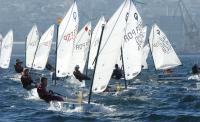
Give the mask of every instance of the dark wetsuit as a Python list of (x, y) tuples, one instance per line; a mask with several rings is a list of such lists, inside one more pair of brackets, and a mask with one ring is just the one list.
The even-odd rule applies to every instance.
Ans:
[(192, 68), (192, 73), (195, 74), (199, 74), (200, 73), (198, 65), (194, 65)]
[(17, 63), (13, 66), (15, 67), (15, 71), (18, 73), (24, 72), (23, 71), (23, 66), (22, 68), (21, 63)]
[(83, 74), (78, 70), (77, 70), (73, 72), (74, 75), (76, 79), (78, 79), (81, 83), (82, 81), (83, 80), (89, 80), (91, 79), (87, 76)]
[(38, 96), (39, 94), (40, 99), (42, 99), (46, 101), (48, 103), (51, 101), (64, 101), (62, 97), (57, 96), (53, 95), (53, 93), (48, 92), (44, 86), (40, 84), (37, 88)]
[(33, 82), (30, 76), (26, 75), (22, 75), (21, 77), (21, 81), (24, 89), (25, 87), (26, 90), (30, 90), (34, 88), (38, 88), (37, 87), (34, 83), (33, 85)]
[(121, 69), (114, 69), (112, 74), (112, 78), (119, 80), (122, 76), (122, 72)]

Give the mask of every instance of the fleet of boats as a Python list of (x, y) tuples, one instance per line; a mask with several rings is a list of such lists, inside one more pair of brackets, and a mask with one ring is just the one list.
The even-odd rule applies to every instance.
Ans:
[[(92, 32), (91, 22), (86, 23), (84, 27), (78, 32), (79, 20), (78, 9), (76, 1), (73, 3), (63, 19), (57, 26), (55, 65), (55, 77), (70, 77), (68, 80), (74, 81), (73, 72), (75, 66), (79, 65), (81, 73), (85, 70), (91, 70), (93, 74), (88, 97), (88, 101), (83, 101), (81, 105), (84, 106), (89, 105), (92, 98), (92, 93), (98, 94), (104, 92), (110, 81), (114, 66), (117, 61), (121, 63), (124, 73), (123, 81), (132, 80), (142, 72), (142, 69), (148, 69), (147, 58), (150, 52), (151, 52), (156, 70), (170, 70), (182, 64), (175, 51), (163, 31), (155, 23), (152, 27), (149, 38), (146, 38), (147, 32), (147, 28), (144, 24), (141, 17), (132, 0), (125, 0), (121, 5), (107, 22), (103, 16), (100, 19), (93, 31)], [(44, 34), (40, 38), (38, 30), (36, 25), (34, 25), (28, 35), (26, 40), (25, 67), (36, 70), (44, 70), (47, 63), (55, 31), (55, 25), (51, 25)], [(3, 39), (1, 44), (0, 67), (5, 69), (9, 67), (13, 43), (13, 31), (11, 30)], [(174, 72), (169, 74), (157, 74), (157, 79), (172, 80), (182, 80), (187, 78), (187, 74), (175, 73)], [(51, 104), (53, 105), (66, 106), (76, 105), (80, 106), (80, 104), (70, 101), (66, 101), (64, 102), (57, 102)], [(200, 80), (199, 76), (192, 79)]]

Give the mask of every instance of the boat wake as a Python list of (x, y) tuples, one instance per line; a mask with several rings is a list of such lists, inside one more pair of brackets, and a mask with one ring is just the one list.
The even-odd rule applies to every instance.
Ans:
[(36, 87), (35, 89), (33, 89), (30, 91), (28, 91), (28, 95), (24, 98), (27, 100), (40, 100), (39, 96), (38, 95)]
[(105, 106), (103, 104), (99, 104), (95, 103), (87, 104), (86, 102), (79, 104), (80, 103), (66, 102), (52, 101), (51, 103), (50, 101), (50, 105), (48, 109), (48, 110), (57, 111), (59, 111), (69, 113), (108, 113), (116, 111), (114, 108)]

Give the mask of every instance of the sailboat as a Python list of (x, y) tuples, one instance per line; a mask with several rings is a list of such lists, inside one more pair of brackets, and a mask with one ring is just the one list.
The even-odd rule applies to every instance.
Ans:
[(91, 22), (88, 22), (80, 31), (77, 35), (75, 40), (74, 45), (71, 61), (70, 68), (71, 69), (69, 73), (71, 75), (73, 75), (74, 67), (77, 65), (79, 65), (80, 69), (79, 67), (80, 72), (83, 72), (84, 70), (87, 58), (88, 57), (89, 45), (91, 38)]
[(37, 48), (39, 41), (39, 33), (36, 25), (34, 25), (28, 35), (27, 38), (25, 46), (26, 47), (25, 50), (25, 57), (26, 67), (30, 68), (34, 67), (32, 66), (33, 64), (34, 58)]
[(69, 73), (70, 78), (70, 80), (67, 80), (72, 84), (76, 84), (82, 86), (80, 87), (84, 87), (85, 85), (85, 81), (79, 82), (81, 81), (79, 81), (74, 77), (73, 73), (75, 66), (79, 65), (78, 66), (80, 67), (79, 70), (82, 74), (84, 70), (88, 58), (88, 54), (89, 48), (91, 37), (91, 22), (88, 22), (80, 31), (77, 35), (75, 40), (72, 54), (71, 62), (69, 66), (71, 67), (69, 67), (70, 69), (68, 75)]
[(100, 93), (104, 91), (106, 89), (111, 77), (113, 70), (113, 68), (118, 58), (119, 58), (121, 46), (123, 42), (124, 30), (126, 27), (126, 18), (130, 11), (130, 6), (132, 1), (128, 0), (125, 0), (120, 7), (113, 15), (110, 19), (105, 26), (105, 29), (103, 33), (102, 40), (100, 47), (99, 46), (100, 50), (101, 51), (97, 52), (96, 66), (94, 70), (93, 84), (92, 85), (90, 93), (89, 102), (90, 104), (90, 100), (91, 94), (92, 92), (96, 93)]
[(0, 61), (0, 67), (4, 69), (7, 69), (9, 66), (12, 52), (13, 42), (13, 32), (11, 29), (3, 39), (1, 46)]
[(53, 39), (54, 31), (54, 25), (52, 25), (42, 36), (39, 42), (38, 47), (35, 54), (33, 62), (33, 64), (32, 68), (36, 70), (44, 70), (45, 67), (48, 59), (50, 50), (51, 48), (51, 44)]
[[(126, 16), (129, 11), (130, 3), (132, 1), (128, 0), (125, 0), (119, 8), (111, 18), (105, 27), (105, 31), (102, 30), (104, 30), (104, 26), (101, 31), (101, 36), (97, 52), (96, 63), (94, 67), (94, 73), (93, 82), (91, 85), (89, 99), (88, 103), (90, 103), (91, 94), (92, 92), (99, 93), (104, 91), (110, 79), (112, 72), (114, 66), (119, 54), (120, 54), (120, 50), (122, 43), (123, 39), (124, 29), (126, 25), (126, 21), (125, 20)], [(52, 102), (54, 106), (63, 106), (63, 104), (68, 105), (68, 107), (73, 106), (73, 109), (79, 106), (85, 107), (92, 104), (87, 104), (84, 100), (81, 104), (79, 103), (68, 101), (64, 102)], [(101, 44), (102, 42), (102, 46)]]
[(56, 46), (57, 50), (56, 59), (56, 77), (65, 77), (69, 75), (70, 75), (70, 65), (73, 52), (73, 50), (74, 44), (78, 29), (78, 25), (79, 21), (78, 12), (76, 1), (72, 4), (72, 5), (64, 18), (61, 23), (58, 29), (58, 38)]
[[(156, 70), (165, 70), (174, 68), (178, 66), (182, 65), (182, 64), (179, 59), (176, 53), (170, 43), (163, 31), (155, 24), (152, 27), (152, 28), (149, 39), (149, 43), (151, 51), (153, 58), (154, 63)], [(173, 74), (166, 75), (160, 74), (162, 75), (158, 75), (158, 79), (161, 80), (174, 80), (185, 79), (185, 75), (180, 73), (181, 74), (177, 74), (173, 75)]]
[(128, 80), (130, 80), (134, 78), (141, 72), (142, 64), (142, 49), (145, 42), (147, 27), (145, 27), (143, 28), (141, 16), (139, 14), (136, 8), (132, 2), (128, 21), (127, 22), (127, 27), (126, 32), (124, 38), (123, 51), (124, 68), (125, 74), (125, 78)]
[(97, 51), (100, 39), (101, 33), (101, 28), (102, 30), (101, 26), (104, 24), (106, 24), (106, 22), (104, 16), (102, 16), (99, 20), (96, 26), (93, 31), (92, 36), (90, 50), (89, 56), (88, 69), (94, 69), (94, 66), (96, 58)]

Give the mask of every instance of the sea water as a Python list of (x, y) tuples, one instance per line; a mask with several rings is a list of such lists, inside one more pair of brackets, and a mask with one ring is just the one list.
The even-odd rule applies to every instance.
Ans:
[[(19, 58), (23, 60), (23, 57), (19, 57), (13, 56), (11, 62), (10, 68), (6, 70), (1, 69), (0, 74), (0, 121), (5, 122), (33, 122), (31, 121), (40, 122), (62, 122), (66, 121), (77, 122), (101, 121), (105, 122), (110, 121), (129, 122), (174, 122), (172, 121), (185, 122), (192, 121), (196, 122), (200, 121), (200, 94), (199, 83), (196, 81), (191, 80), (191, 81), (186, 80), (174, 81), (158, 81), (155, 79), (151, 79), (151, 76), (156, 74), (159, 72), (155, 70), (152, 61), (148, 60), (150, 63), (149, 70), (144, 70), (135, 80), (129, 81), (129, 88), (125, 91), (118, 94), (94, 94), (92, 97), (92, 102), (96, 104), (96, 106), (90, 107), (85, 110), (82, 108), (78, 108), (70, 110), (60, 111), (50, 108), (49, 104), (48, 104), (36, 97), (31, 98), (27, 92), (27, 91), (23, 89), (21, 84), (19, 80), (15, 79), (16, 75), (13, 71), (14, 69), (13, 64), (15, 63), (15, 59)], [(177, 68), (176, 72), (180, 72), (187, 73), (191, 72), (191, 68), (194, 63), (200, 63), (200, 55), (182, 55), (180, 56), (183, 66)], [(72, 97), (76, 98), (76, 92), (80, 90), (75, 87), (70, 87), (68, 90), (59, 93), (65, 94), (71, 93)], [(84, 90), (84, 100), (87, 101), (87, 96), (88, 90)], [(88, 88), (90, 84), (90, 81), (86, 82), (86, 87)], [(48, 75), (49, 83), (50, 85), (51, 81), (50, 75)], [(123, 80), (120, 85), (123, 89)]]

